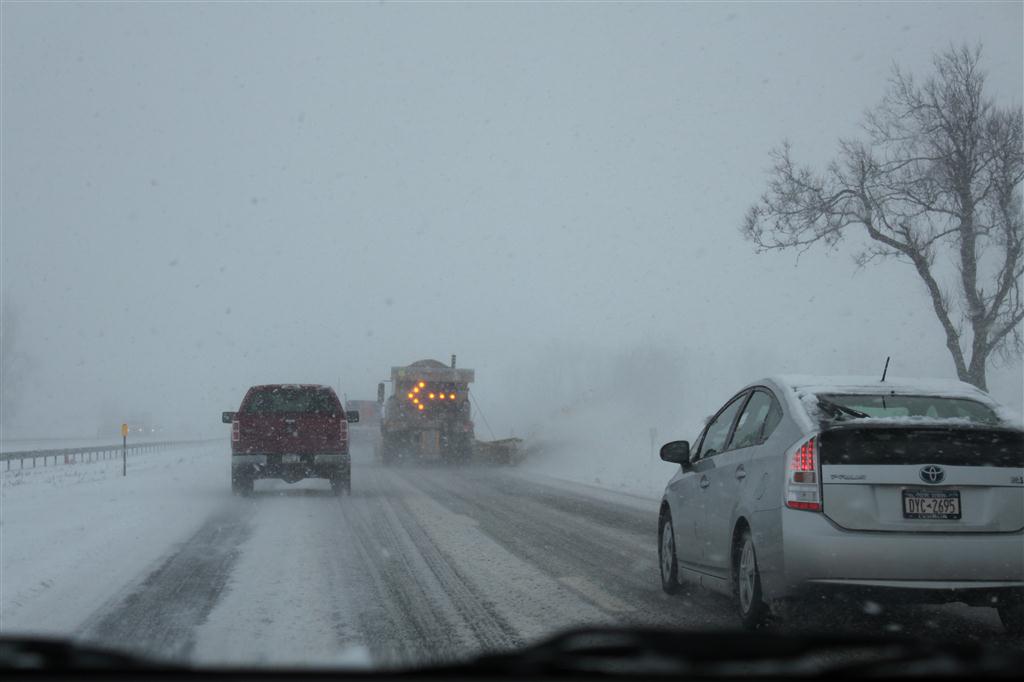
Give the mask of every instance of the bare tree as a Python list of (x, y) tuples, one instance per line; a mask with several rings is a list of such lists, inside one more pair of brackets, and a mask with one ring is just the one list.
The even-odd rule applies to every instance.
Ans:
[(1021, 322), (1024, 317), (1021, 282), (1023, 272), (1021, 183), (1024, 173), (1021, 108), (1000, 108), (984, 91), (985, 75), (979, 67), (981, 48), (960, 47), (934, 56), (934, 73), (921, 85), (896, 66), (883, 102), (865, 115), (863, 139), (841, 140), (838, 155), (822, 174), (794, 163), (788, 142), (773, 152), (768, 190), (746, 215), (742, 232), (762, 250), (797, 248), (803, 250), (820, 241), (832, 248), (853, 229), (868, 237), (855, 258), (863, 266), (878, 258), (896, 258), (913, 266), (927, 290), (960, 379), (986, 389), (986, 362), (995, 354), (1019, 353), (1022, 348)]

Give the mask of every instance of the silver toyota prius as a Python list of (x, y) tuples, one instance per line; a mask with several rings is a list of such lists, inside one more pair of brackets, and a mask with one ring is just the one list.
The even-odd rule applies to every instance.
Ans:
[(763, 624), (774, 607), (840, 591), (875, 599), (927, 603), (955, 602), (996, 607), (1007, 632), (1024, 632), (1024, 430), (1017, 415), (1010, 414), (979, 389), (960, 382), (841, 377), (778, 376), (754, 382), (735, 394), (709, 419), (695, 442), (673, 441), (661, 447), (661, 459), (681, 465), (664, 490), (659, 519), (659, 563), (663, 590), (673, 594), (685, 583), (698, 584), (735, 597), (744, 627), (753, 628)]

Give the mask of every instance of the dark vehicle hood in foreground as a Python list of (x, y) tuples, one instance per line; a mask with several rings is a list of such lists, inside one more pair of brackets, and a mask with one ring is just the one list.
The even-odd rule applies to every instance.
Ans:
[(169, 664), (58, 640), (26, 638), (0, 638), (0, 669), (8, 680), (16, 676), (76, 676), (84, 673), (111, 677), (168, 678), (313, 678), (525, 678), (604, 677), (710, 679), (869, 678), (943, 678), (1016, 677), (1024, 667), (1024, 651), (987, 646), (971, 642), (928, 641), (894, 637), (798, 636), (743, 632), (692, 632), (649, 629), (596, 628), (569, 631), (516, 652), (481, 656), (463, 663), (408, 669), (370, 671), (365, 669), (188, 667)]

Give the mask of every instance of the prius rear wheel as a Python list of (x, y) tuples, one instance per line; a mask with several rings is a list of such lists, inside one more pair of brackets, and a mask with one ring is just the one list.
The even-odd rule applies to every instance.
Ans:
[(745, 529), (736, 547), (734, 554), (734, 571), (735, 581), (734, 590), (743, 627), (749, 630), (759, 629), (767, 622), (769, 610), (763, 599), (760, 577), (755, 549), (750, 529)]

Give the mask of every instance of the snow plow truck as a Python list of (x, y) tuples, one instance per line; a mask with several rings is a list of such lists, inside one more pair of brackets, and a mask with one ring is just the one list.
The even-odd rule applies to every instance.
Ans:
[(391, 367), (392, 394), (385, 399), (385, 382), (378, 384), (378, 401), (383, 404), (379, 458), (387, 466), (402, 460), (459, 463), (484, 460), (510, 464), (515, 462), (519, 439), (480, 443), (476, 442), (471, 412), (469, 385), (475, 378), (474, 370), (457, 368), (454, 354), (449, 367), (438, 360), (420, 360), (410, 365)]

